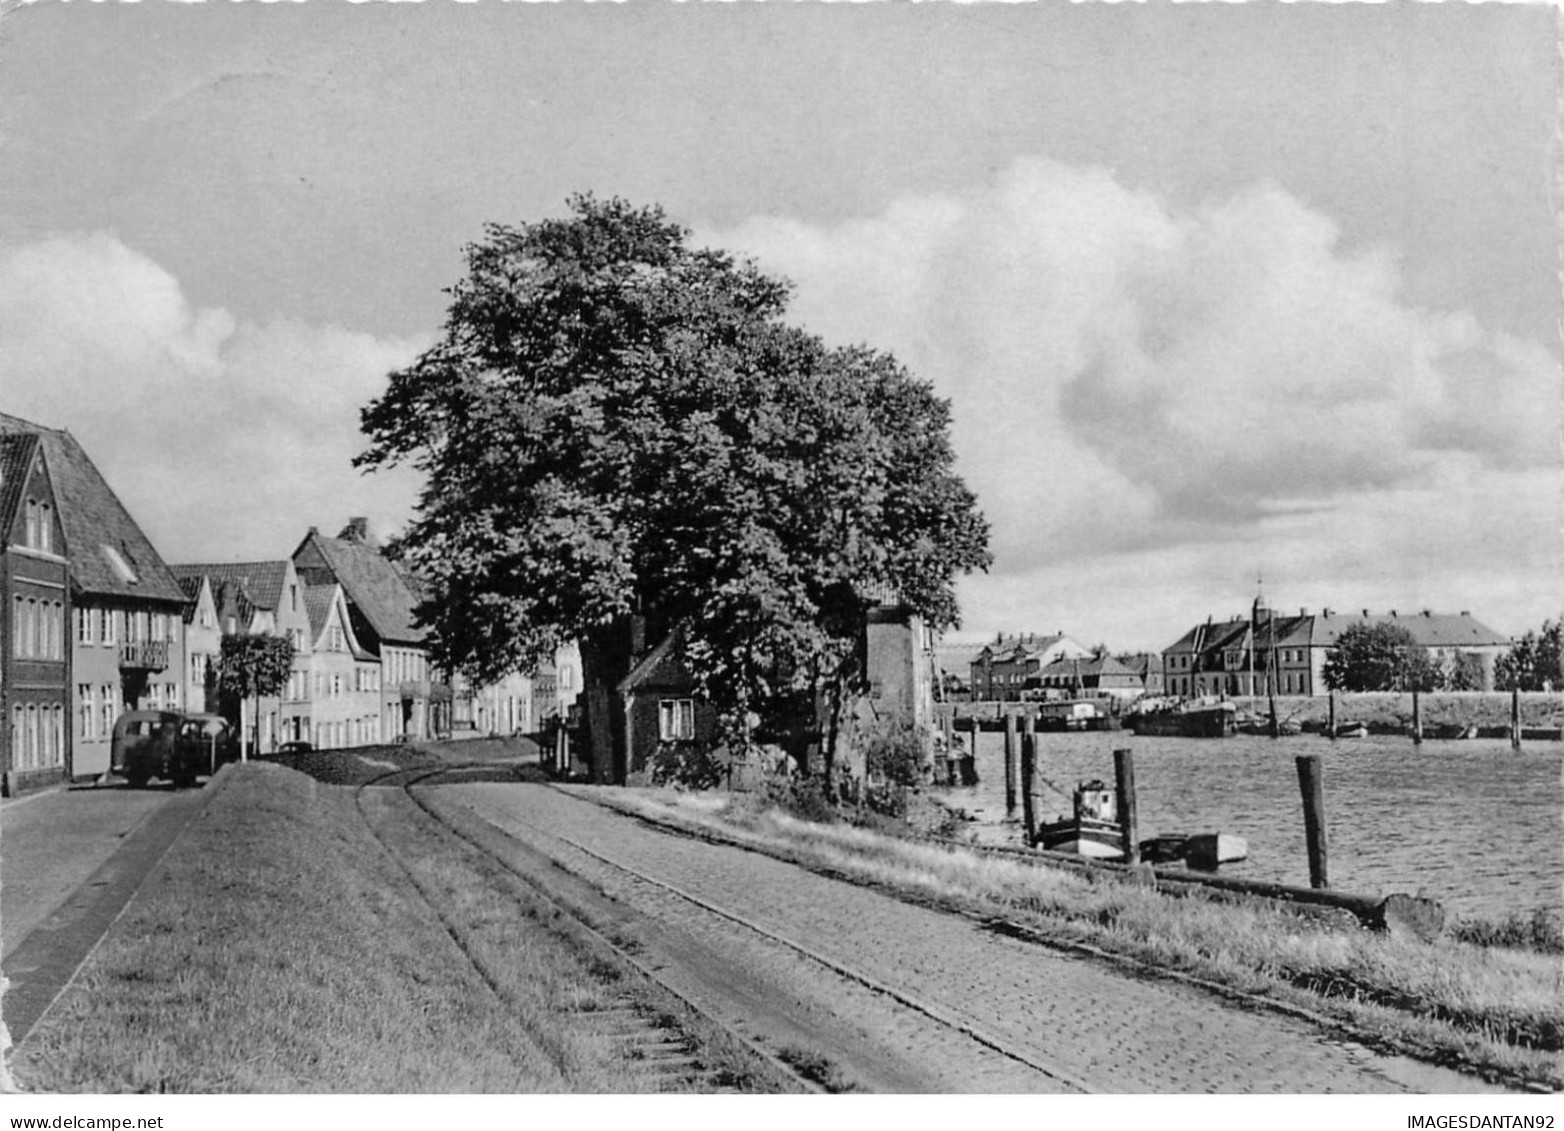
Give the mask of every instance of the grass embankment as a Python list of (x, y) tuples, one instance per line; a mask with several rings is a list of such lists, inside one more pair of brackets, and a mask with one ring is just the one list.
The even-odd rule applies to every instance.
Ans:
[(950, 910), (1004, 918), (1057, 942), (1090, 947), (1117, 956), (1180, 972), (1320, 1015), (1393, 1048), (1507, 1080), (1552, 1089), (1564, 1088), (1564, 970), (1557, 955), (1481, 946), (1447, 937), (1428, 944), (1300, 916), (1268, 902), (1229, 903), (1198, 897), (1180, 898), (1110, 879), (891, 836), (851, 826), (803, 821), (751, 799), (661, 791), (595, 789), (582, 794), (634, 813), (713, 834), (817, 870)]
[[(88, 961), (75, 983), (15, 1055), (14, 1074), (25, 1087), (47, 1091), (497, 1092), (658, 1090), (630, 1049), (583, 1021), (593, 1009), (635, 1003), (616, 966), (539, 924), (553, 914), (546, 906), (527, 907), (512, 878), (483, 868), (469, 849), (406, 815), (386, 823), (392, 851), (413, 865), (416, 884), (375, 838), (356, 809), (353, 789), (320, 784), (280, 766), (256, 763), (226, 769), (202, 815), (173, 847)], [(400, 790), (370, 792), (371, 806), (407, 804)], [(444, 923), (419, 889), (438, 901)]]
[[(1510, 693), (1441, 692), (1420, 695), (1420, 712), (1425, 732), (1441, 729), (1462, 729), (1471, 726), (1506, 735), (1511, 719), (1512, 702)], [(1414, 717), (1411, 693), (1355, 693), (1336, 696), (1336, 720), (1338, 724), (1360, 721), (1376, 732), (1408, 733)], [(1564, 693), (1522, 693), (1519, 699), (1522, 728), (1557, 732), (1564, 724)], [(1277, 697), (1278, 717), (1311, 728), (1325, 729), (1329, 712), (1329, 697)], [(1235, 700), (1241, 708), (1263, 717), (1269, 710), (1266, 698)]]

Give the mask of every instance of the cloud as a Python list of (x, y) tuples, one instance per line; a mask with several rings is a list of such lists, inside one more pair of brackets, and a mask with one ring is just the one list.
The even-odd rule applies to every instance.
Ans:
[(385, 529), (402, 523), (417, 490), (410, 473), (360, 475), (349, 463), (364, 444), (358, 430), (358, 409), (383, 388), (387, 372), (411, 361), (428, 342), (375, 337), (334, 326), (283, 320), (260, 322), (238, 319), (224, 309), (194, 309), (171, 273), (110, 235), (89, 232), (0, 247), (0, 410), (73, 431), (168, 561), (288, 555), (310, 524), (333, 530), (351, 514), (367, 514)]
[(1401, 300), (1398, 263), (1388, 248), (1347, 249), (1335, 222), (1271, 183), (1187, 210), (1121, 184), (1106, 170), (1021, 159), (990, 184), (964, 193), (899, 200), (880, 215), (826, 229), (788, 218), (761, 218), (701, 237), (747, 254), (796, 283), (795, 317), (835, 342), (866, 341), (890, 349), (955, 403), (954, 437), (963, 469), (995, 526), (997, 571), (1021, 574), (1086, 555), (1175, 546), (1226, 545), (1287, 513), (1337, 513), (1352, 500), (1428, 483), (1452, 455), (1469, 457), (1472, 475), (1501, 471), (1558, 472), (1560, 387), (1558, 361), (1542, 346), (1486, 330), (1466, 313), (1419, 310)]

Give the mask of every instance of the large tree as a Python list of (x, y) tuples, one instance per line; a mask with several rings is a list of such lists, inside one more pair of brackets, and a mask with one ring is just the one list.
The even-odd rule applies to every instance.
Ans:
[(1324, 682), (1330, 689), (1359, 692), (1406, 690), (1432, 691), (1443, 687), (1444, 672), (1409, 630), (1400, 625), (1388, 623), (1371, 624), (1357, 623), (1343, 630), (1327, 654), (1323, 669)]
[(854, 641), (869, 594), (892, 590), (937, 628), (956, 623), (955, 577), (989, 563), (987, 524), (953, 468), (948, 405), (887, 354), (866, 348), (833, 349), (784, 321), (787, 285), (719, 251), (699, 248), (658, 209), (577, 196), (568, 217), (515, 227), (492, 226), (467, 252), (467, 276), (454, 287), (444, 335), (363, 411), (366, 467), (408, 461), (427, 477), (418, 512), (400, 545), (429, 588), (419, 615), (431, 629), (437, 660), (481, 680), (530, 668), (566, 639), (581, 641), (595, 769), (607, 767), (607, 693), (619, 628), (632, 613), (663, 629), (685, 623), (686, 661), (744, 742), (750, 720), (792, 696), (850, 684)]

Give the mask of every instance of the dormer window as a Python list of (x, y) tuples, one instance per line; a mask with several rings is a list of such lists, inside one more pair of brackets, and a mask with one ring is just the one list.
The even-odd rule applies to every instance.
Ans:
[(115, 548), (107, 544), (100, 544), (103, 554), (106, 559), (123, 580), (131, 584), (139, 583), (139, 577), (125, 557)]

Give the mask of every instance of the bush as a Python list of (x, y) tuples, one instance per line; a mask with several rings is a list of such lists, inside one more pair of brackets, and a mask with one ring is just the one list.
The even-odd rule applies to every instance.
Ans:
[(826, 794), (820, 778), (767, 777), (761, 792), (767, 802), (801, 820), (829, 824), (838, 822), (838, 813)]
[(708, 790), (722, 784), (726, 776), (726, 766), (712, 751), (700, 745), (688, 743), (663, 743), (658, 746), (649, 761), (651, 781), (657, 785), (672, 785), (677, 788), (691, 790)]
[(859, 740), (864, 754), (866, 775), (871, 785), (908, 786), (917, 784), (921, 779), (924, 756), (923, 743), (916, 726), (902, 720), (882, 720), (863, 734)]

